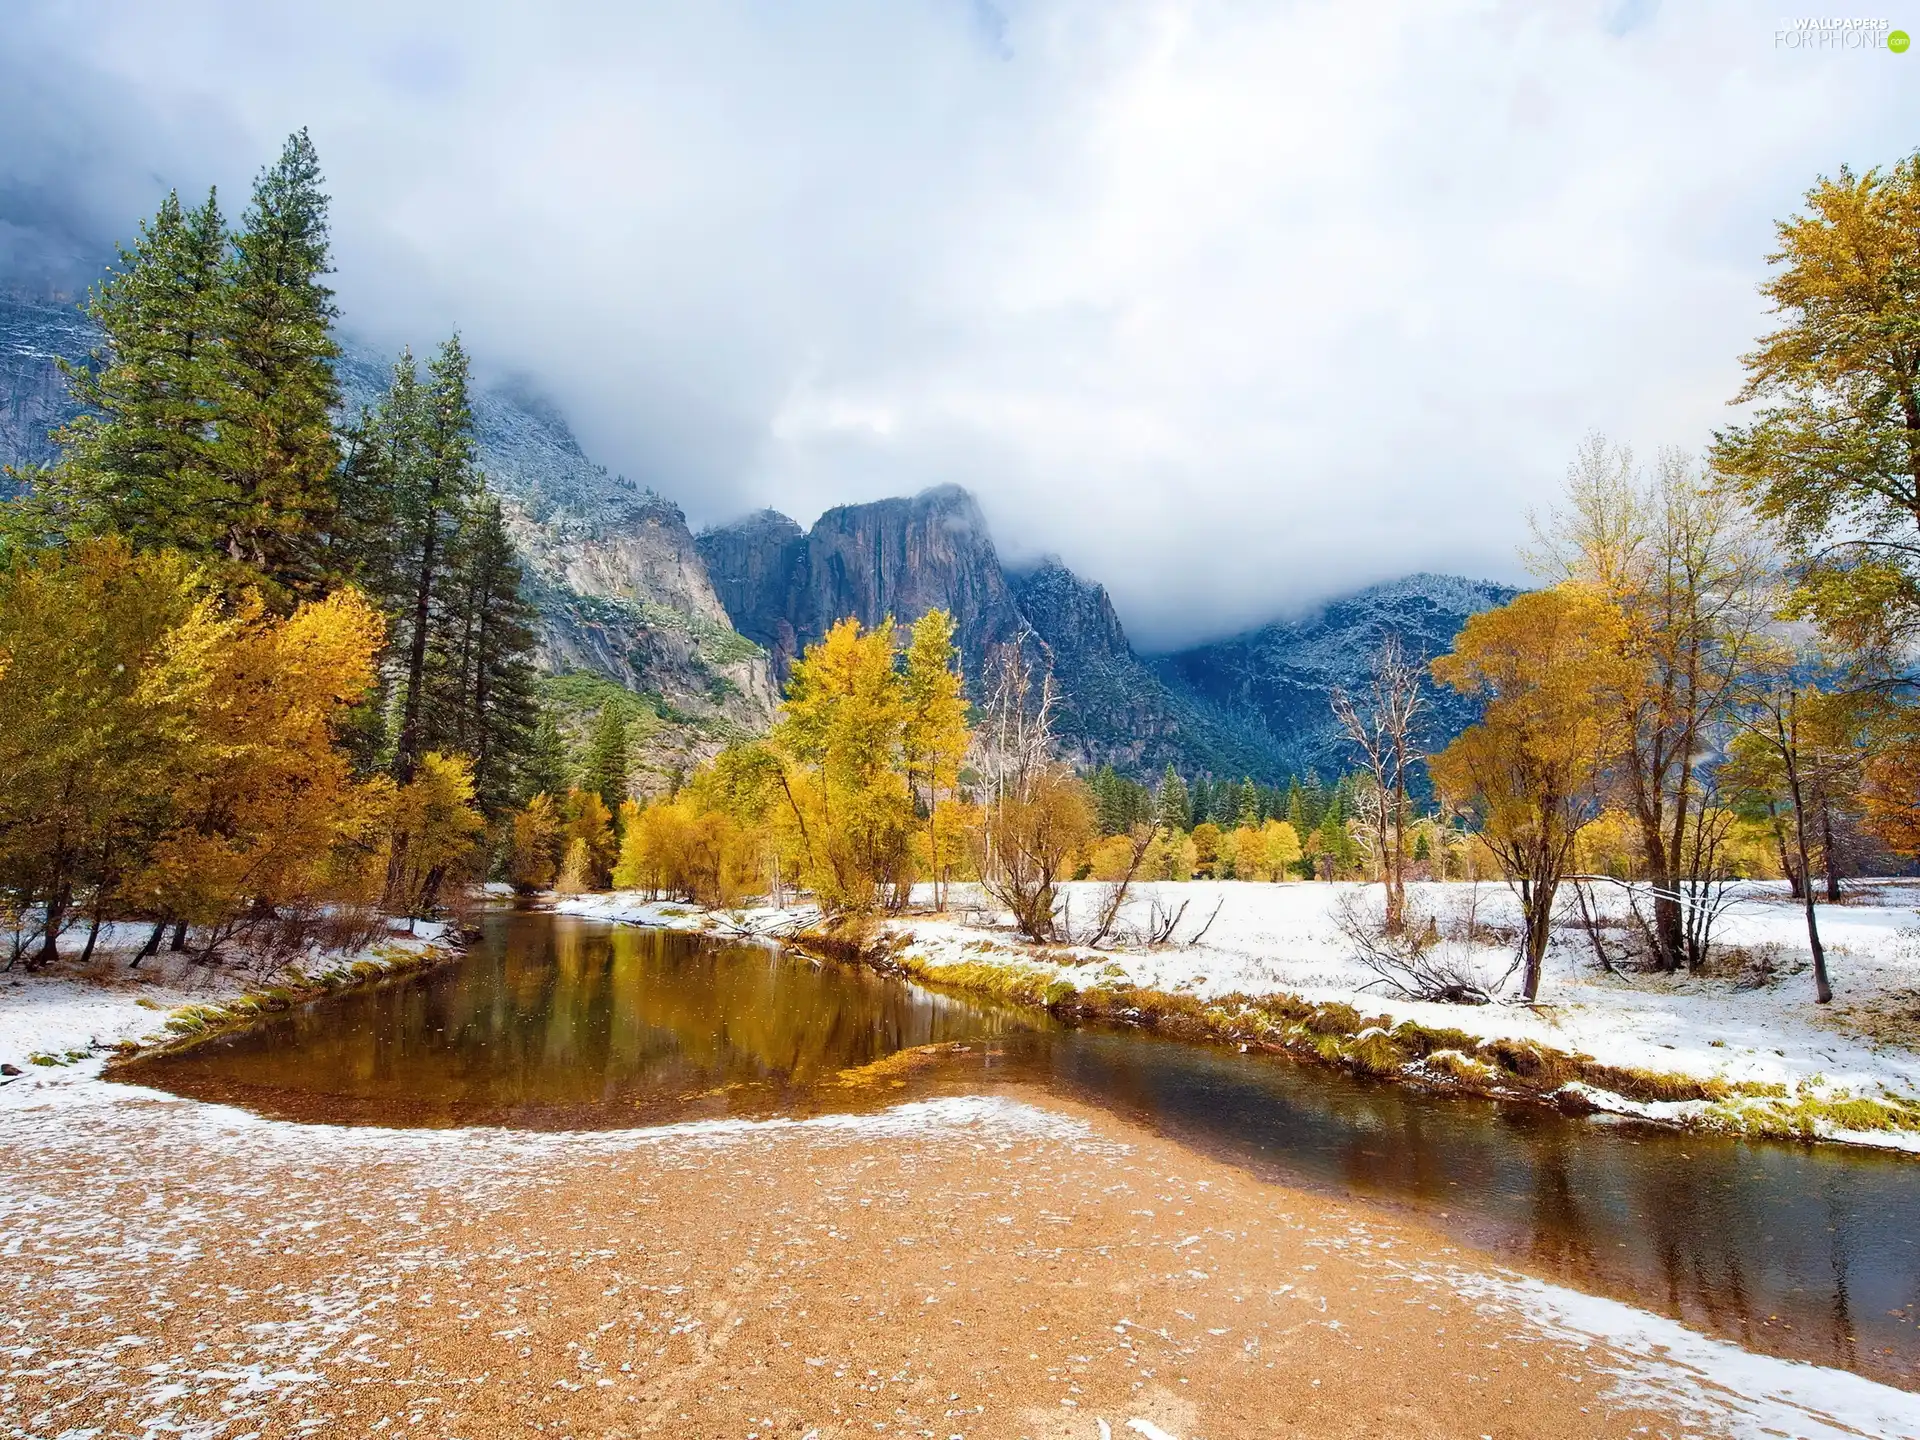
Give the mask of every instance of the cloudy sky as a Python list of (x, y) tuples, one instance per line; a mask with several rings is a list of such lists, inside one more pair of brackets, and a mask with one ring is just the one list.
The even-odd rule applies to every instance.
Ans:
[(1224, 632), (1413, 568), (1512, 578), (1527, 507), (1549, 502), (1579, 436), (1596, 428), (1641, 450), (1703, 445), (1739, 384), (1738, 356), (1766, 321), (1756, 293), (1772, 231), (1819, 172), (1889, 163), (1920, 141), (1920, 52), (1789, 49), (1775, 10), (1708, 3), (1171, 3), (1167, 0), (691, 0), (688, 4), (337, 1), (321, 6), (218, 0), (11, 0), (0, 46), (0, 268), (53, 270), (129, 229), (168, 186), (221, 185), (234, 201), (290, 128), (310, 127), (334, 193), (337, 285), (349, 328), (379, 345), (428, 344), (456, 323), (488, 368), (531, 375), (564, 407), (594, 457), (678, 500), (697, 526), (770, 503), (806, 523), (824, 507), (956, 481), (976, 492), (1010, 558), (1053, 552), (1110, 588), (1137, 644), (1150, 648)]

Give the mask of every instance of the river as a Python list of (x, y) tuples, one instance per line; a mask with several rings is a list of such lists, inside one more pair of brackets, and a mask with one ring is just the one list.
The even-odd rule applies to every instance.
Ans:
[(1679, 1134), (1644, 1126), (1568, 1118), (1535, 1107), (1439, 1097), (1288, 1060), (1156, 1039), (1135, 1032), (1061, 1026), (1047, 1017), (771, 949), (534, 912), (488, 915), (481, 939), (461, 962), (341, 993), (174, 1055), (145, 1058), (116, 1069), (117, 1078), (278, 1118), (320, 1123), (580, 1129), (869, 1109), (923, 1096), (1008, 1087), (1090, 1103), (1282, 1184), (1408, 1209), (1469, 1245), (1542, 1277), (1640, 1305), (1761, 1351), (1842, 1367), (1907, 1388), (1920, 1388), (1920, 1161), (1877, 1153)]

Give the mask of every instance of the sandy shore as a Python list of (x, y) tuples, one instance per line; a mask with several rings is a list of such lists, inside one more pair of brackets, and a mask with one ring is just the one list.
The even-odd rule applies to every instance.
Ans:
[(1715, 1353), (1768, 1367), (1757, 1384), (1663, 1352), (1658, 1339), (1597, 1340), (1553, 1313), (1552, 1291), (1488, 1267), (1406, 1221), (1256, 1181), (1100, 1114), (1024, 1099), (937, 1101), (858, 1119), (553, 1136), (502, 1132), (346, 1130), (259, 1119), (78, 1076), (0, 1105), (0, 1415), (10, 1436), (1677, 1436), (1758, 1433), (1761, 1422), (1792, 1434), (1915, 1433), (1920, 1397), (1710, 1343)]

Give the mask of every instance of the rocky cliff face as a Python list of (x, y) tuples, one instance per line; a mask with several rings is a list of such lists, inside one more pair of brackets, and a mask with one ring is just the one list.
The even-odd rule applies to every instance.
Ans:
[(776, 676), (783, 681), (793, 658), (845, 615), (870, 625), (889, 615), (907, 624), (936, 607), (952, 612), (964, 672), (977, 683), (995, 647), (1018, 639), (1036, 664), (1051, 668), (1060, 693), (1057, 724), (1064, 752), (1082, 766), (1109, 763), (1137, 774), (1156, 774), (1171, 762), (1183, 770), (1279, 777), (1279, 749), (1263, 729), (1169, 685), (1134, 653), (1106, 592), (1050, 558), (1032, 571), (1010, 574), (1002, 568), (983, 519), (969, 494), (944, 486), (915, 497), (831, 509), (808, 532), (771, 510), (702, 533), (697, 541), (712, 581), (737, 630), (769, 649)]
[(829, 509), (804, 536), (790, 519), (770, 511), (701, 533), (698, 548), (736, 629), (769, 648), (776, 677), (783, 681), (793, 658), (840, 619), (850, 615), (869, 627), (888, 616), (907, 624), (935, 608), (947, 609), (956, 619), (956, 641), (969, 677), (981, 675), (992, 648), (1019, 639), (1026, 627), (977, 506), (967, 491), (948, 485), (911, 497)]
[(1182, 771), (1277, 780), (1286, 770), (1281, 748), (1260, 723), (1217, 707), (1181, 687), (1170, 685), (1134, 652), (1104, 587), (1080, 578), (1051, 557), (1029, 572), (1011, 577), (1021, 610), (1045, 645), (1063, 698), (1059, 727), (1066, 752), (1083, 767), (1109, 764), (1140, 777), (1157, 776), (1169, 764)]
[(783, 679), (790, 661), (803, 648), (790, 617), (789, 593), (806, 550), (806, 535), (792, 519), (769, 508), (735, 523), (701, 532), (696, 542), (713, 588), (736, 629), (768, 651), (775, 673)]
[[(78, 364), (87, 358), (94, 340), (94, 330), (72, 304), (0, 295), (0, 467), (33, 465), (53, 460), (55, 452), (48, 433), (76, 413), (56, 364), (61, 357)], [(0, 496), (9, 493), (9, 482), (0, 475)]]
[[(653, 697), (697, 732), (696, 759), (732, 734), (765, 729), (775, 702), (763, 650), (734, 631), (677, 506), (590, 461), (556, 409), (522, 385), (477, 390), (472, 399), (480, 469), (503, 504), (539, 611), (542, 660), (555, 672), (586, 668)], [(45, 432), (75, 413), (54, 358), (85, 359), (97, 339), (91, 324), (72, 305), (0, 297), (0, 463), (28, 463), (53, 457)], [(337, 367), (346, 415), (376, 403), (388, 380), (390, 361), (348, 341)]]
[(681, 511), (672, 503), (645, 492), (588, 521), (561, 512), (540, 523), (516, 508), (509, 516), (510, 528), (524, 558), (529, 586), (541, 614), (541, 659), (555, 673), (578, 669), (598, 672), (632, 690), (657, 694), (677, 710), (724, 720), (740, 731), (757, 732), (769, 724), (775, 703), (764, 650), (734, 630), (710, 584)]

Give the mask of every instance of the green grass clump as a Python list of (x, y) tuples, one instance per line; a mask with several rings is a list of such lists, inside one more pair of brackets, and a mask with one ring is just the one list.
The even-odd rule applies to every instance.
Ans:
[(1745, 1135), (1812, 1141), (1834, 1130), (1870, 1133), (1920, 1132), (1920, 1104), (1890, 1096), (1884, 1099), (1853, 1095), (1823, 1096), (1804, 1092), (1788, 1097), (1757, 1100), (1737, 1098), (1714, 1106), (1709, 1113), (1712, 1124)]
[(1429, 1053), (1425, 1058), (1429, 1070), (1449, 1077), (1464, 1084), (1475, 1086), (1484, 1086), (1497, 1081), (1499, 1073), (1495, 1067), (1461, 1049), (1439, 1049)]
[(1334, 1002), (1317, 1007), (1303, 1021), (1309, 1033), (1319, 1036), (1355, 1036), (1368, 1025), (1354, 1006), (1340, 1002)]
[(1393, 1027), (1392, 1033), (1396, 1042), (1416, 1056), (1424, 1057), (1443, 1050), (1470, 1052), (1479, 1044), (1479, 1037), (1460, 1030), (1442, 1027), (1429, 1027), (1412, 1020), (1403, 1020)]
[(183, 1035), (201, 1035), (227, 1022), (229, 1014), (222, 1006), (190, 1004), (174, 1011), (166, 1021), (167, 1028)]
[(1533, 1041), (1499, 1038), (1481, 1042), (1476, 1048), (1486, 1057), (1503, 1069), (1534, 1087), (1546, 1090), (1556, 1089), (1570, 1080), (1580, 1078), (1580, 1065), (1576, 1058), (1540, 1045)]
[(1406, 1062), (1406, 1057), (1390, 1033), (1375, 1027), (1367, 1030), (1350, 1042), (1345, 1050), (1345, 1056), (1356, 1071), (1367, 1075), (1386, 1076), (1397, 1073)]

